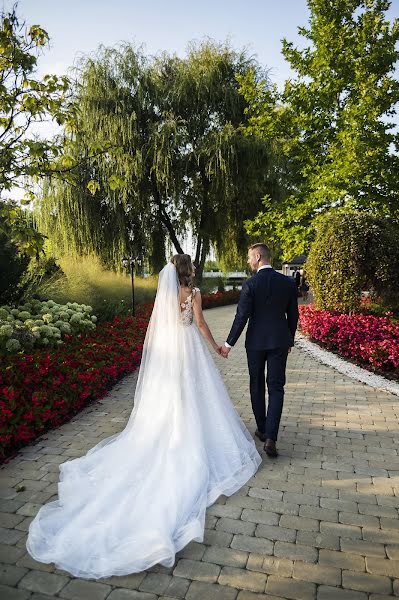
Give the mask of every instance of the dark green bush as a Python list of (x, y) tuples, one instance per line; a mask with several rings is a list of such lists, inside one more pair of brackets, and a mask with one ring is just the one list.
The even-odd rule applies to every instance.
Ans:
[(29, 263), (29, 258), (19, 253), (16, 245), (11, 240), (6, 231), (0, 232), (0, 304), (14, 303), (18, 301), (22, 293), (19, 287), (19, 283), (25, 272)]
[(331, 211), (319, 219), (316, 238), (312, 246), (305, 266), (308, 278), (314, 293), (316, 308), (327, 310), (337, 310), (341, 312), (349, 313), (359, 309), (362, 290), (369, 290), (373, 297), (378, 297), (383, 306), (388, 309), (398, 304), (399, 294), (399, 227), (386, 218), (374, 216), (367, 213), (350, 209), (337, 209)]

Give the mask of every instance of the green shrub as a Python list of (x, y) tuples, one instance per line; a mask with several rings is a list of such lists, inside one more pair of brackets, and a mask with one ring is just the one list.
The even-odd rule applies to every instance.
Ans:
[(18, 249), (7, 234), (4, 231), (0, 233), (0, 302), (4, 303), (18, 301), (21, 295), (19, 284), (29, 264), (29, 258), (19, 253)]
[[(95, 256), (76, 259), (65, 257), (57, 261), (62, 271), (61, 277), (57, 272), (51, 277), (38, 284), (34, 292), (42, 300), (50, 298), (61, 304), (71, 301), (89, 305), (101, 321), (111, 320), (116, 316), (126, 316), (131, 310), (132, 303), (131, 294), (131, 278), (124, 273), (118, 273), (104, 268)], [(138, 305), (153, 301), (157, 287), (157, 277), (135, 277), (135, 304)]]
[(0, 352), (14, 352), (35, 347), (55, 347), (62, 343), (62, 337), (66, 334), (76, 335), (94, 329), (97, 318), (92, 314), (92, 307), (85, 305), (80, 305), (76, 303), (58, 304), (53, 301), (42, 302), (34, 300), (14, 308), (7, 306), (0, 307)]
[(318, 222), (316, 238), (311, 248), (305, 267), (309, 282), (315, 295), (316, 308), (324, 310), (337, 310), (341, 312), (349, 313), (359, 309), (362, 290), (370, 290), (374, 298), (379, 297), (384, 306), (388, 308), (397, 304), (399, 295), (399, 227), (386, 218), (373, 216), (367, 213), (346, 208), (333, 210), (321, 217)]

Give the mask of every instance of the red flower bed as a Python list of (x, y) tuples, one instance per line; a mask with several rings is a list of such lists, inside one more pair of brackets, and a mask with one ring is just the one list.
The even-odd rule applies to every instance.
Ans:
[(240, 294), (240, 290), (232, 290), (224, 292), (219, 292), (201, 295), (202, 297), (202, 307), (205, 309), (217, 307), (227, 305), (233, 304), (238, 302)]
[[(115, 318), (112, 322), (98, 324), (96, 330), (78, 337), (65, 336), (65, 344), (53, 350), (36, 349), (30, 353), (22, 353), (0, 357), (0, 461), (31, 441), (47, 430), (57, 427), (68, 420), (91, 401), (101, 398), (121, 378), (136, 369), (140, 361), (143, 343), (153, 304), (141, 306), (136, 317)], [(239, 295), (238, 291), (213, 294), (204, 294), (203, 299), (204, 309), (237, 302)]]
[(327, 311), (317, 310), (311, 305), (300, 306), (300, 326), (303, 334), (320, 343), (327, 348), (346, 358), (352, 360), (361, 366), (382, 374), (388, 374), (394, 378), (399, 378), (399, 323), (391, 319), (391, 313), (387, 313), (385, 317), (380, 317), (364, 314), (354, 314), (350, 315)]
[(90, 401), (100, 398), (123, 376), (135, 370), (140, 361), (142, 346), (148, 322), (148, 307), (146, 307), (137, 318), (115, 318), (112, 322), (99, 324), (96, 330), (80, 337), (69, 337), (64, 345), (52, 350), (38, 349), (30, 353), (6, 356), (1, 359), (0, 386), (0, 459), (34, 439), (43, 432), (67, 421)]

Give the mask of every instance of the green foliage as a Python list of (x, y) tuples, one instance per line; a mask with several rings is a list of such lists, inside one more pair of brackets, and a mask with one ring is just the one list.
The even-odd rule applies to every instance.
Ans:
[(209, 272), (216, 271), (216, 272), (220, 271), (220, 266), (217, 260), (207, 260), (204, 265), (204, 272)]
[[(52, 240), (61, 253), (75, 256), (96, 253), (107, 266), (118, 269), (123, 255), (149, 256), (153, 273), (163, 266), (166, 236), (178, 252), (182, 252), (179, 240), (190, 226), (197, 242), (195, 258), (200, 276), (211, 244), (217, 245), (220, 253), (228, 253), (231, 248), (246, 248), (246, 236), (242, 223), (244, 219), (255, 215), (258, 210), (261, 191), (272, 186), (268, 144), (257, 138), (248, 138), (244, 133), (246, 103), (239, 91), (238, 74), (245, 75), (250, 68), (256, 79), (260, 77), (260, 66), (244, 52), (235, 52), (227, 45), (208, 41), (192, 46), (184, 58), (163, 54), (151, 60), (129, 44), (114, 48), (101, 48), (96, 56), (82, 62), (74, 95), (79, 111), (73, 156), (80, 168), (72, 169), (74, 184), (49, 183), (38, 208), (38, 225)], [(106, 150), (82, 164), (81, 158), (95, 153), (100, 147)]]
[[(100, 321), (109, 321), (115, 316), (129, 314), (132, 306), (131, 291), (131, 277), (104, 268), (97, 256), (91, 256), (74, 259), (70, 257), (59, 259), (57, 263), (61, 269), (62, 275), (55, 273), (52, 277), (44, 279), (35, 289), (35, 295), (43, 300), (52, 299), (61, 304), (65, 304), (69, 301), (90, 305)], [(157, 278), (153, 277), (145, 278), (135, 276), (135, 301), (137, 305), (153, 301), (157, 287)]]
[(92, 310), (90, 306), (73, 303), (62, 305), (58, 304), (53, 301), (41, 302), (37, 300), (33, 300), (17, 307), (7, 306), (0, 306), (0, 352), (16, 352), (34, 347), (55, 347), (62, 343), (63, 334), (76, 335), (94, 329), (97, 318), (91, 314)]
[(317, 220), (317, 233), (309, 254), (305, 267), (310, 284), (314, 292), (316, 308), (326, 310), (336, 310), (349, 313), (359, 309), (362, 290), (371, 290), (374, 296), (381, 298), (382, 303), (388, 308), (398, 304), (399, 296), (399, 227), (384, 217), (377, 217), (364, 212), (343, 208), (333, 210)]
[(10, 238), (5, 232), (0, 232), (0, 302), (4, 303), (11, 302), (18, 299), (18, 285), (29, 263), (29, 259), (25, 256), (21, 256), (16, 246)]
[(26, 299), (37, 297), (37, 290), (46, 285), (47, 282), (51, 281), (54, 286), (58, 279), (62, 278), (63, 273), (55, 258), (47, 254), (43, 255), (38, 258), (31, 259), (26, 270), (20, 280), (19, 285), (20, 295)]
[[(47, 120), (53, 120), (60, 125), (66, 122), (68, 111), (66, 96), (69, 83), (67, 78), (48, 74), (39, 80), (35, 76), (38, 55), (48, 43), (48, 33), (35, 24), (29, 28), (19, 21), (15, 8), (9, 13), (0, 13), (0, 192), (7, 192), (14, 187), (24, 187), (25, 189), (41, 176), (54, 172), (61, 150), (60, 141), (48, 141), (32, 135), (32, 130), (35, 125)], [(22, 254), (36, 254), (41, 251), (43, 239), (31, 226), (20, 227), (22, 222), (12, 202), (2, 203), (0, 210), (0, 228), (2, 222), (7, 221), (12, 238)], [(29, 188), (20, 204), (29, 204), (33, 197), (33, 190)]]
[(306, 251), (314, 237), (316, 217), (332, 207), (348, 206), (399, 219), (399, 176), (398, 135), (393, 128), (392, 117), (399, 99), (399, 85), (394, 70), (398, 59), (399, 21), (389, 22), (385, 16), (391, 2), (383, 0), (308, 0), (310, 15), (309, 26), (298, 29), (308, 46), (300, 50), (287, 40), (283, 40), (283, 54), (296, 74), (296, 78), (288, 80), (282, 93), (266, 87), (248, 74), (241, 81), (241, 89), (249, 105), (248, 111), (250, 124), (248, 132), (270, 142), (280, 160), (279, 167), (284, 192), (279, 203), (269, 196), (265, 197), (263, 211), (247, 227), (249, 233), (260, 229), (264, 238), (281, 242), (285, 259)]

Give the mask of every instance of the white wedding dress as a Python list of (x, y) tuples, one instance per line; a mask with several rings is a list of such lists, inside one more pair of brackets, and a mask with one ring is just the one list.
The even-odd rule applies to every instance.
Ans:
[(256, 471), (261, 461), (253, 440), (232, 404), (219, 373), (204, 341), (193, 320), (192, 300), (196, 290), (180, 308), (179, 303), (179, 286), (175, 266), (170, 262), (161, 272), (153, 311), (146, 335), (132, 412), (124, 430), (102, 441), (80, 458), (67, 461), (60, 465), (59, 499), (42, 507), (30, 525), (26, 549), (34, 559), (46, 563), (52, 563), (78, 577), (96, 579), (142, 571), (158, 563), (170, 567), (175, 563), (175, 554), (192, 540), (203, 541), (205, 510), (222, 494), (231, 495), (250, 479)]

